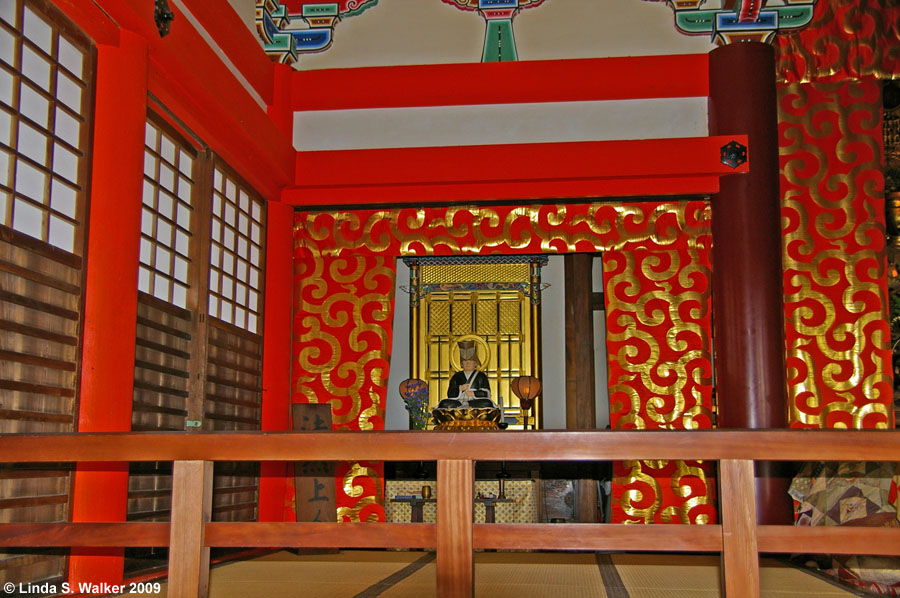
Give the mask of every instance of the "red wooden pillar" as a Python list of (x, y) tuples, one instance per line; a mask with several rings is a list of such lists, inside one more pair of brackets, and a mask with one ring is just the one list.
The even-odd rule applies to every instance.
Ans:
[[(118, 47), (99, 45), (98, 52), (84, 313), (84, 325), (78, 420), (78, 432), (130, 431), (132, 414), (137, 297), (144, 135), (146, 116), (148, 61), (146, 41), (142, 38), (123, 29)], [(77, 464), (74, 479), (71, 519), (75, 522), (126, 521), (128, 463)], [(69, 567), (69, 582), (122, 583), (124, 558), (122, 549), (73, 549)]]
[[(713, 49), (709, 57), (709, 135), (748, 134), (750, 172), (722, 177), (719, 192), (712, 196), (713, 327), (718, 428), (787, 428), (786, 388), (784, 362), (784, 323), (781, 248), (779, 174), (774, 50), (766, 44), (745, 41)], [(761, 463), (757, 470), (757, 508), (760, 524), (792, 523), (791, 503), (787, 493), (789, 480), (777, 473), (778, 465)]]
[[(267, 242), (265, 292), (265, 308), (263, 364), (262, 430), (289, 430), (291, 368), (292, 286), (293, 208), (284, 204), (269, 201), (267, 217)], [(259, 502), (259, 521), (282, 521), (288, 481), (286, 462), (263, 462), (261, 466)]]
[[(265, 283), (262, 415), (262, 430), (273, 431), (290, 430), (291, 338), (292, 323), (293, 253), (293, 208), (270, 200), (267, 209), (266, 274)], [(288, 484), (294, 481), (288, 475), (287, 464), (283, 462), (263, 462), (260, 467), (259, 506), (258, 521), (283, 521)], [(273, 74), (273, 99), (267, 110), (267, 115), (290, 141), (292, 135), (291, 80), (294, 69), (287, 65), (275, 64)]]
[(267, 107), (267, 114), (277, 127), (284, 133), (288, 140), (292, 140), (293, 134), (293, 112), (291, 108), (291, 84), (292, 76), (296, 71), (290, 66), (283, 64), (275, 64), (273, 74), (273, 97), (272, 104)]

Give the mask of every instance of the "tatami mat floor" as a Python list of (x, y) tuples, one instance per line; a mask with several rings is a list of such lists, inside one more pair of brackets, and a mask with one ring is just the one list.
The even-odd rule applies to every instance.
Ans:
[[(478, 552), (475, 559), (476, 598), (720, 598), (720, 562), (717, 555), (636, 554)], [(255, 559), (225, 564), (212, 569), (210, 580), (210, 598), (276, 598), (281, 597), (350, 598), (428, 598), (436, 596), (434, 553), (413, 551), (343, 551), (339, 553), (300, 555), (281, 551)], [(761, 595), (765, 598), (837, 598), (857, 595), (805, 572), (770, 559), (763, 559), (761, 570)], [(149, 594), (158, 598), (166, 596), (165, 584), (161, 593)]]

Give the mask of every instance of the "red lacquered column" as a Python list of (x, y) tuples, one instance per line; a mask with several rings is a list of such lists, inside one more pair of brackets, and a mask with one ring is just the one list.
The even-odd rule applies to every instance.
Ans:
[[(293, 209), (285, 204), (269, 201), (267, 212), (267, 230), (263, 364), (262, 431), (282, 431), (291, 429), (289, 415), (290, 410), (292, 302)], [(284, 521), (284, 506), (288, 481), (286, 464), (282, 462), (262, 462), (261, 467), (259, 498), (259, 521)]]
[[(78, 420), (78, 432), (131, 431), (133, 393), (144, 138), (146, 117), (148, 57), (145, 39), (123, 29), (118, 46), (98, 45), (90, 207), (84, 309), (84, 326)], [(77, 465), (74, 477), (71, 521), (76, 522), (110, 522), (126, 520), (128, 480), (128, 463), (86, 463)], [(76, 588), (78, 582), (122, 584), (124, 557), (122, 548), (104, 549), (72, 548), (69, 566), (69, 580)]]
[[(262, 431), (290, 431), (290, 393), (293, 268), (293, 208), (275, 201), (269, 201), (267, 211), (264, 343), (263, 356)], [(260, 472), (259, 521), (284, 521), (286, 493), (289, 481), (286, 462), (262, 462)], [(292, 112), (290, 106), (290, 79), (294, 69), (286, 65), (276, 64), (273, 73), (273, 100), (266, 113), (289, 139), (292, 133)]]
[[(784, 323), (781, 248), (779, 174), (774, 53), (770, 46), (755, 41), (721, 46), (709, 54), (709, 135), (748, 134), (750, 172), (722, 177), (719, 192), (712, 196), (713, 326), (718, 428), (787, 428), (786, 388), (784, 362)], [(759, 463), (757, 467), (757, 507), (760, 524), (791, 523), (793, 518), (791, 504), (787, 491), (789, 479), (779, 474), (780, 464)]]

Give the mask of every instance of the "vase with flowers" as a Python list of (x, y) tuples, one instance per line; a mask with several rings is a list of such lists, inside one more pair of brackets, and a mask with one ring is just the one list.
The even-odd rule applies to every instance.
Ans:
[(429, 397), (428, 386), (422, 379), (412, 378), (403, 381), (400, 385), (400, 393), (409, 414), (410, 429), (415, 430), (425, 430), (429, 417), (428, 407)]

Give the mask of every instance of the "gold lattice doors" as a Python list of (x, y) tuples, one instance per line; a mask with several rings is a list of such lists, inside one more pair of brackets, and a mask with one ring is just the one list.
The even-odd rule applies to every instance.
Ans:
[(511, 427), (535, 426), (535, 414), (540, 414), (540, 398), (528, 422), (524, 421), (518, 401), (510, 390), (510, 381), (521, 375), (539, 376), (538, 321), (538, 306), (531, 301), (528, 287), (531, 265), (526, 262), (513, 264), (445, 264), (421, 265), (417, 285), (419, 294), (412, 311), (412, 375), (426, 381), (429, 387), (430, 408), (434, 408), (447, 394), (450, 377), (460, 369), (458, 341), (475, 339), (483, 369), (490, 382), (492, 399), (504, 408), (504, 417), (515, 417), (518, 423)]

